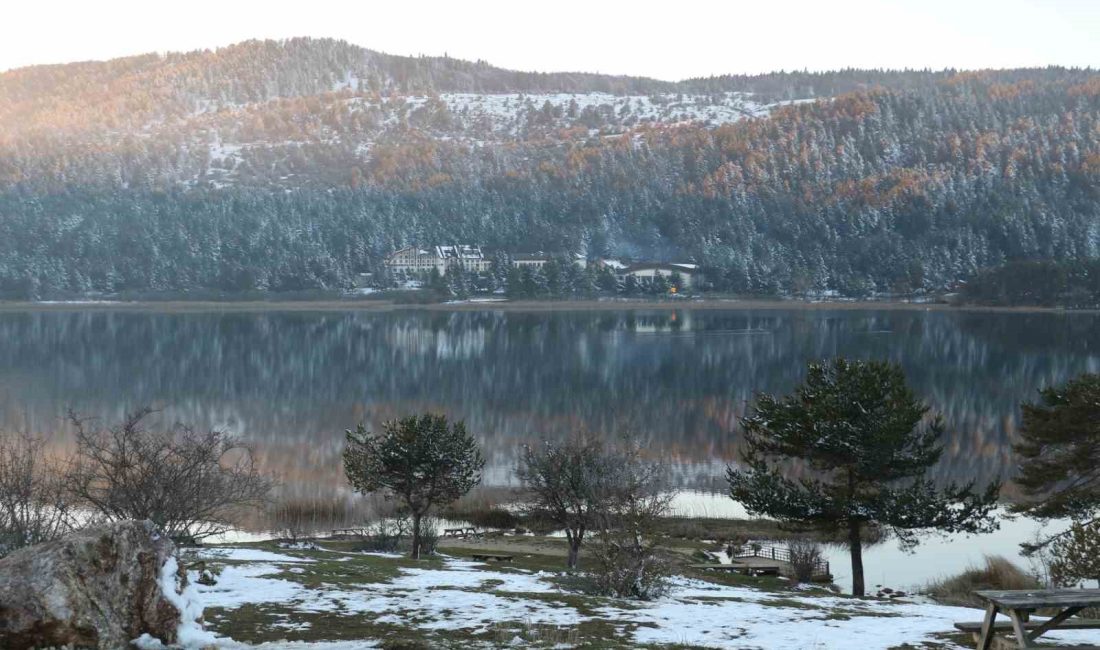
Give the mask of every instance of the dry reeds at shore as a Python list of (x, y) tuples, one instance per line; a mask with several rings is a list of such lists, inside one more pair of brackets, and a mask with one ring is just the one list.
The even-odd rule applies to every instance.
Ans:
[(1034, 589), (1042, 587), (1036, 578), (1002, 556), (985, 556), (985, 566), (970, 568), (957, 575), (928, 583), (924, 590), (925, 594), (943, 604), (982, 608), (986, 605), (973, 594), (976, 590), (1021, 590)]

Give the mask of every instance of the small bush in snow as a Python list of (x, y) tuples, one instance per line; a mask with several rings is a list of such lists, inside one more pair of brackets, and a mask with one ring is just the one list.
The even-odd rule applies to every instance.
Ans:
[(810, 540), (798, 539), (791, 541), (788, 545), (791, 565), (798, 583), (807, 583), (811, 582), (816, 572), (816, 567), (823, 562), (824, 554), (822, 547), (817, 543)]

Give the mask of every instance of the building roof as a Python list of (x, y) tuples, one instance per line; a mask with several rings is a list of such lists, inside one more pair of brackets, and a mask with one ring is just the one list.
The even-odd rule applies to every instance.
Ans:
[(551, 258), (549, 255), (541, 251), (536, 252), (512, 253), (510, 256), (513, 261), (547, 261)]
[(407, 246), (396, 250), (390, 253), (390, 258), (398, 254), (413, 251), (418, 255), (431, 255), (430, 251), (422, 249), (419, 249), (413, 246)]
[(654, 269), (659, 269), (673, 271), (683, 274), (693, 274), (698, 272), (697, 265), (684, 263), (645, 262), (638, 262), (625, 267), (625, 272), (628, 273), (635, 271)]
[(439, 245), (435, 246), (437, 256), (446, 259), (482, 259), (484, 256), (479, 246), (475, 245)]

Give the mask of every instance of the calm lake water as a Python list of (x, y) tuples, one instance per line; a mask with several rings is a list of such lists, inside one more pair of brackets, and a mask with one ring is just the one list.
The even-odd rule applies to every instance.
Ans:
[[(0, 312), (0, 426), (50, 433), (65, 441), (62, 417), (68, 408), (110, 420), (147, 403), (162, 409), (167, 419), (233, 431), (254, 442), (265, 463), (302, 494), (344, 488), (339, 457), (344, 429), (424, 410), (440, 411), (465, 422), (482, 439), (488, 460), (487, 484), (508, 485), (519, 445), (580, 430), (639, 437), (649, 450), (672, 460), (682, 488), (721, 491), (726, 464), (736, 461), (737, 422), (756, 391), (789, 391), (802, 377), (806, 362), (838, 355), (893, 360), (903, 365), (913, 386), (948, 422), (945, 455), (935, 474), (940, 480), (990, 480), (1009, 476), (1020, 401), (1034, 399), (1036, 389), (1100, 367), (1100, 316), (1095, 314), (993, 313), (932, 310), (845, 310), (811, 309), (515, 312), (511, 311), (281, 312), (183, 313), (100, 311)], [(699, 507), (713, 515), (719, 501), (699, 500)]]

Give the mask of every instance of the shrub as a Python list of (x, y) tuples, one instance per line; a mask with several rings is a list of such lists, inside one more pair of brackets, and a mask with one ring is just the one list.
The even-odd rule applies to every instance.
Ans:
[(433, 516), (425, 516), (421, 522), (420, 545), (420, 553), (423, 555), (434, 555), (435, 553), (439, 538), (439, 522), (437, 518)]
[(446, 508), (442, 513), (443, 518), (454, 521), (465, 521), (479, 528), (510, 529), (517, 527), (521, 522), (516, 514), (500, 506), (485, 503), (467, 504), (458, 503)]
[(595, 568), (589, 575), (597, 593), (617, 597), (644, 600), (651, 600), (659, 597), (667, 591), (672, 570), (672, 564), (663, 556), (650, 547), (642, 547), (629, 544), (618, 544), (602, 536), (595, 555)]
[(474, 517), (468, 519), (474, 525), (481, 528), (510, 529), (514, 528), (520, 523), (519, 519), (514, 513), (502, 508), (493, 508), (486, 511), (475, 513)]
[(668, 511), (672, 493), (668, 488), (668, 470), (663, 463), (643, 460), (638, 445), (631, 444), (623, 448), (612, 450), (605, 465), (607, 473), (602, 479), (606, 495), (604, 503), (598, 515), (599, 529), (595, 569), (591, 575), (600, 592), (613, 596), (649, 600), (659, 597), (668, 589), (672, 563), (656, 549), (656, 524)]
[(44, 440), (30, 436), (0, 432), (0, 556), (22, 547), (54, 539), (66, 533), (75, 523), (73, 504), (67, 499), (61, 477), (60, 460), (51, 457), (46, 453)]
[(68, 492), (91, 511), (109, 521), (149, 519), (167, 536), (197, 540), (232, 529), (238, 522), (242, 509), (264, 504), (273, 485), (272, 478), (260, 472), (249, 448), (232, 436), (216, 430), (201, 432), (180, 424), (156, 431), (146, 429), (147, 420), (154, 410), (142, 408), (126, 416), (120, 425), (107, 428), (88, 428), (89, 421), (70, 413), (69, 418), (75, 428), (76, 448), (75, 462), (66, 474)]
[(973, 567), (958, 575), (930, 583), (924, 590), (927, 595), (944, 604), (984, 608), (985, 605), (974, 596), (975, 590), (1018, 590), (1035, 589), (1041, 586), (1037, 579), (1001, 556), (985, 556), (985, 567)]
[(399, 552), (402, 548), (402, 540), (409, 536), (410, 524), (407, 516), (382, 517), (369, 533), (355, 549), (359, 551), (368, 551), (390, 553)]
[(280, 500), (272, 505), (268, 511), (266, 523), (273, 532), (293, 542), (315, 535), (318, 531), (333, 527), (348, 520), (348, 505), (343, 498), (301, 498), (289, 497)]
[(824, 554), (822, 546), (810, 540), (796, 539), (788, 543), (791, 563), (795, 578), (798, 583), (810, 583), (816, 573), (817, 566), (823, 561)]

